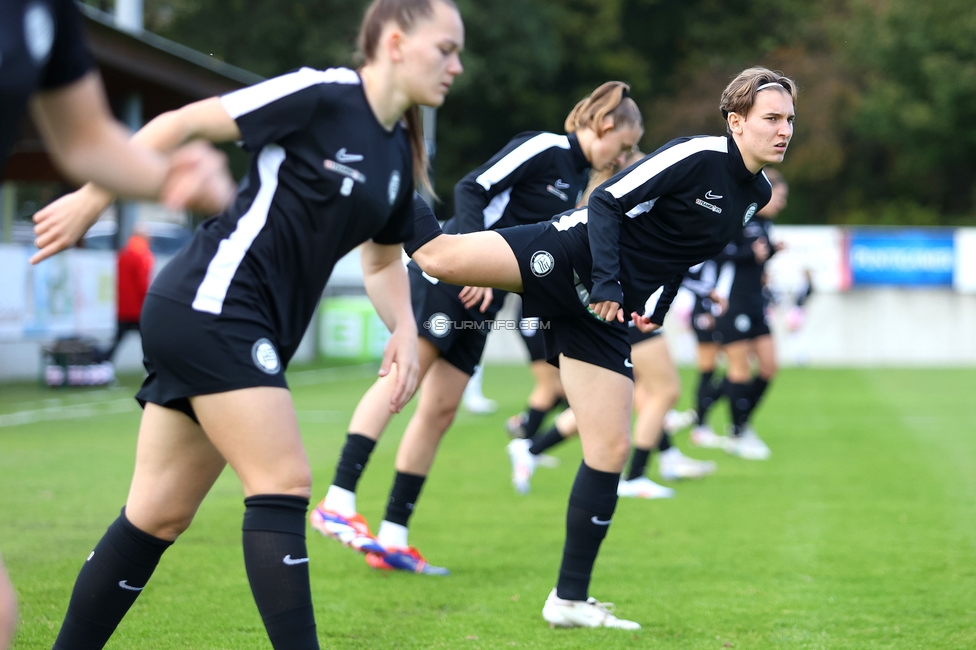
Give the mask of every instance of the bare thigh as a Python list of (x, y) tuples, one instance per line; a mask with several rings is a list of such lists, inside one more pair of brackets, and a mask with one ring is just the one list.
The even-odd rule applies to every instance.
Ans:
[[(359, 401), (351, 419), (348, 431), (362, 435), (375, 441), (380, 438), (394, 414), (390, 409), (390, 404), (397, 380), (396, 372), (391, 372), (387, 376), (378, 378)], [(424, 337), (418, 337), (418, 347), (419, 371), (418, 382), (422, 382), (432, 363), (440, 357), (440, 351)]]
[(697, 351), (697, 366), (700, 372), (704, 372), (713, 371), (716, 366), (716, 359), (720, 346), (716, 343), (699, 343)]
[(758, 370), (759, 374), (762, 378), (767, 380), (771, 378), (776, 374), (778, 367), (777, 368), (775, 346), (771, 335), (764, 335), (756, 338), (753, 342), (753, 346), (758, 360), (759, 367)]
[(213, 446), (231, 466), (240, 478), (246, 496), (261, 494), (287, 494), (308, 498), (311, 494), (311, 472), (302, 442), (290, 392), (286, 388), (272, 387), (254, 387), (221, 393), (192, 397), (191, 403), (204, 431)]
[(441, 358), (432, 364), (421, 386), (418, 406), (407, 427), (398, 449), (396, 460), (397, 471), (426, 476), (429, 472), (435, 458), (440, 441), (452, 422), (454, 418), (470, 376)]
[(561, 380), (576, 418), (585, 461), (588, 466), (599, 471), (619, 473), (626, 462), (630, 448), (630, 423), (632, 412), (633, 382), (623, 375), (601, 367), (560, 355)]
[(727, 378), (730, 382), (737, 383), (745, 383), (750, 380), (752, 374), (749, 356), (752, 349), (752, 341), (748, 340), (743, 340), (727, 344), (724, 348), (728, 361), (728, 365), (726, 373)]
[(665, 413), (677, 402), (680, 389), (680, 381), (663, 336), (658, 336), (632, 346), (631, 357), (634, 366), (635, 380), (634, 398), (637, 417), (634, 434), (635, 444), (639, 447), (646, 449), (653, 448), (660, 441)]
[(126, 516), (137, 528), (162, 539), (173, 541), (189, 526), (200, 504), (225, 466), (225, 460), (206, 436), (200, 426), (182, 412), (147, 402), (140, 426), (137, 445), (135, 469), (126, 505)]
[(546, 361), (532, 361), (530, 367), (534, 380), (533, 389), (528, 399), (529, 406), (541, 410), (548, 409), (559, 398), (564, 394), (560, 380), (559, 369)]
[(416, 251), (412, 257), (425, 273), (440, 280), (459, 286), (493, 287), (520, 293), (523, 288), (518, 262), (512, 249), (501, 235), (493, 230), (460, 235), (440, 235)]

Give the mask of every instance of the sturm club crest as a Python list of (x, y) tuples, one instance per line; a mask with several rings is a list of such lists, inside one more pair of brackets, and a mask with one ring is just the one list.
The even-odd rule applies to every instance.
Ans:
[(276, 349), (269, 339), (265, 338), (261, 338), (255, 342), (252, 348), (252, 359), (257, 367), (267, 374), (277, 374), (280, 370), (280, 361)]
[(554, 269), (554, 257), (547, 251), (538, 251), (532, 255), (530, 262), (530, 266), (533, 274), (538, 277), (543, 277), (549, 274)]
[(743, 223), (744, 227), (752, 218), (755, 214), (759, 206), (755, 203), (749, 205), (744, 214)]
[(740, 332), (746, 332), (750, 329), (752, 325), (751, 320), (749, 316), (745, 314), (739, 314), (734, 321), (734, 325), (736, 329)]
[(394, 204), (400, 188), (401, 179), (399, 171), (394, 170), (391, 175), (388, 188), (388, 197), (390, 205)]
[(55, 24), (48, 6), (40, 2), (33, 2), (28, 5), (24, 14), (24, 23), (23, 23), (25, 42), (28, 51), (35, 64), (41, 65), (47, 60), (53, 46), (55, 35)]

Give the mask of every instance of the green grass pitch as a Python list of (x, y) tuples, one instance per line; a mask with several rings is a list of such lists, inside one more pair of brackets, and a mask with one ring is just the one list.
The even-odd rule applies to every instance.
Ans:
[[(581, 454), (576, 440), (557, 450), (561, 468), (536, 472), (532, 494), (519, 498), (510, 486), (503, 418), (521, 408), (531, 383), (526, 367), (489, 367), (484, 392), (502, 404), (496, 416), (461, 415), (446, 437), (411, 524), (411, 540), (433, 563), (448, 566), (454, 574), (445, 578), (376, 572), (360, 556), (309, 531), (313, 597), (323, 648), (925, 648), (975, 648), (976, 639), (976, 370), (783, 370), (757, 415), (756, 426), (774, 451), (769, 462), (749, 462), (698, 449), (689, 454), (719, 461), (718, 474), (700, 482), (677, 484), (678, 497), (668, 501), (621, 500), (595, 570), (591, 595), (617, 603), (618, 613), (645, 626), (639, 633), (604, 630), (550, 630), (541, 617), (541, 605), (555, 581), (562, 543), (565, 502)], [(15, 649), (51, 648), (78, 569), (124, 501), (131, 474), (139, 412), (132, 401), (134, 379), (116, 391), (51, 391), (24, 385), (0, 387), (0, 546), (20, 599), (21, 623)], [(227, 471), (206, 499), (193, 526), (165, 556), (150, 583), (114, 636), (108, 648), (270, 648), (249, 591), (240, 550), (242, 494), (235, 476)], [(351, 411), (373, 378), (373, 369), (306, 369), (291, 372), (293, 392), (315, 478), (315, 500), (327, 489)], [(360, 509), (375, 528), (381, 518), (406, 413), (395, 419), (368, 466), (359, 491)], [(693, 376), (683, 372), (685, 387), (693, 386)]]

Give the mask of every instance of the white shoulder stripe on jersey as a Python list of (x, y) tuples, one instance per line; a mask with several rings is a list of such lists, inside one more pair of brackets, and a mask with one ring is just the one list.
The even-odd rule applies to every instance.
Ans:
[(724, 137), (701, 137), (691, 139), (673, 146), (640, 163), (629, 173), (612, 185), (606, 188), (613, 197), (619, 199), (633, 191), (662, 172), (694, 154), (706, 151), (713, 151), (721, 153), (728, 153), (728, 140)]
[(278, 186), (278, 171), (286, 155), (284, 149), (278, 145), (270, 144), (262, 148), (258, 156), (258, 165), (260, 186), (248, 211), (239, 218), (235, 230), (225, 239), (220, 242), (216, 253), (208, 266), (206, 274), (197, 291), (192, 307), (196, 311), (208, 312), (219, 315), (230, 284), (246, 253), (266, 223), (271, 203)]
[(305, 67), (294, 72), (279, 76), (251, 86), (221, 96), (220, 101), (231, 117), (235, 119), (284, 97), (314, 85), (326, 83), (351, 84), (360, 84), (360, 79), (356, 72), (346, 68), (330, 68), (324, 71)]
[(587, 223), (588, 219), (588, 210), (584, 207), (562, 217), (557, 221), (553, 222), (553, 226), (559, 231), (565, 231), (580, 224)]
[(542, 152), (553, 147), (570, 150), (570, 144), (568, 136), (549, 133), (540, 133), (524, 142), (507, 154), (476, 178), (476, 182), (486, 190), (508, 176), (516, 169), (530, 159)]
[(512, 187), (507, 189), (494, 197), (491, 200), (483, 211), (484, 229), (488, 230), (501, 219), (510, 201)]

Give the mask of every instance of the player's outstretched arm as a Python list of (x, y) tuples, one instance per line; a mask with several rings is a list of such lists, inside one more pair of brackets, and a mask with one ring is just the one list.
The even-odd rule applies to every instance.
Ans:
[[(72, 158), (72, 163), (93, 167), (90, 176), (95, 181), (45, 207), (34, 216), (36, 244), (40, 251), (30, 259), (35, 264), (75, 244), (114, 199), (114, 194), (101, 185), (135, 196), (157, 196), (170, 207), (184, 207), (208, 213), (220, 211), (233, 198), (234, 184), (226, 170), (226, 161), (223, 154), (200, 142), (183, 143), (194, 138), (216, 142), (240, 139), (240, 130), (217, 98), (207, 99), (161, 115), (151, 121), (130, 139), (122, 128), (110, 118), (100, 127), (77, 125), (54, 126), (53, 120), (64, 113), (73, 121), (75, 114), (62, 105), (76, 91), (84, 91), (75, 87), (82, 81), (34, 100), (35, 116), (60, 144), (48, 146), (61, 150), (58, 156)], [(136, 186), (125, 186), (127, 176), (153, 175), (153, 160), (161, 161), (164, 174), (157, 187), (144, 186), (145, 194), (135, 193)], [(97, 134), (79, 135), (74, 131), (90, 129), (102, 132), (101, 141)], [(64, 151), (87, 150), (79, 155), (80, 163)], [(168, 160), (151, 152), (174, 152)], [(132, 166), (127, 170), (116, 163), (128, 160)], [(93, 150), (89, 143), (94, 141), (101, 142)]]

